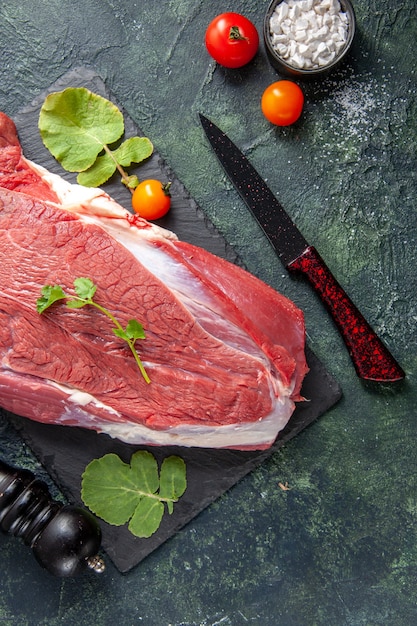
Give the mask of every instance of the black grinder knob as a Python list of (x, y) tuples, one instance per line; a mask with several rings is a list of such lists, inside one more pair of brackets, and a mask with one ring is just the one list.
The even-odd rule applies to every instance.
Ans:
[(76, 576), (87, 569), (91, 569), (99, 573), (105, 570), (104, 561), (97, 555), (101, 542), (101, 529), (95, 517), (84, 508), (60, 503), (52, 499), (45, 482), (36, 478), (31, 471), (13, 467), (0, 460), (0, 530), (4, 532), (23, 539), (24, 543), (31, 547), (36, 558), (43, 567), (55, 576), (64, 577)]

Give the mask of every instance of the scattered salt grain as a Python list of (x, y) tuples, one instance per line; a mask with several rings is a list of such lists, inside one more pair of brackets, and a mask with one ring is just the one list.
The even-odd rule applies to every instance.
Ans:
[(298, 69), (314, 69), (324, 67), (332, 63), (345, 45), (347, 40), (349, 27), (347, 14), (342, 10), (339, 0), (285, 0), (277, 5), (270, 19), (270, 29), (272, 46), (281, 58), (289, 64)]

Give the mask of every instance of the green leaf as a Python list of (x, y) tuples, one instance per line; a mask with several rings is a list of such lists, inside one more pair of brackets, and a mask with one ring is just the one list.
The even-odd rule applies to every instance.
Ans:
[[(121, 143), (124, 132), (123, 114), (113, 103), (85, 88), (70, 88), (52, 93), (46, 97), (40, 112), (38, 126), (44, 144), (67, 171), (78, 172), (77, 182), (83, 186), (94, 187), (102, 185), (118, 170), (123, 184), (131, 189), (135, 189), (139, 182), (137, 176), (128, 174), (123, 168), (142, 161), (150, 157), (153, 151), (153, 145), (147, 137), (133, 137), (125, 140)], [(114, 144), (119, 146), (115, 150), (110, 147)]]
[(74, 300), (67, 300), (66, 305), (68, 308), (75, 309), (79, 309), (89, 304), (88, 302), (80, 300)]
[(94, 164), (86, 170), (78, 174), (77, 179), (78, 184), (88, 187), (97, 187), (103, 184), (113, 175), (116, 170), (116, 163), (113, 157), (106, 152), (103, 156), (98, 156)]
[[(119, 148), (113, 151), (107, 150), (104, 155), (98, 156), (94, 164), (86, 170), (79, 173), (77, 177), (77, 182), (83, 186), (96, 187), (105, 183), (113, 175), (117, 168), (117, 164), (123, 167), (129, 166), (133, 163), (139, 163), (149, 157), (153, 151), (153, 146), (149, 139), (142, 137), (133, 137), (124, 141)], [(127, 178), (128, 186), (137, 186), (136, 178), (135, 176), (131, 183), (129, 175)]]
[(143, 326), (135, 319), (130, 319), (126, 327), (126, 334), (129, 339), (145, 339), (145, 334)]
[(159, 475), (157, 462), (154, 456), (148, 451), (138, 451), (131, 456), (131, 466), (134, 477), (135, 483), (140, 490), (145, 494), (155, 494), (159, 487)]
[(159, 527), (163, 517), (164, 511), (164, 504), (158, 500), (144, 496), (146, 497), (142, 498), (137, 506), (128, 526), (131, 533), (140, 538), (147, 538), (156, 532)]
[(144, 339), (146, 335), (145, 334), (143, 326), (135, 319), (131, 319), (128, 323), (125, 330), (117, 328), (112, 329), (114, 334), (118, 337), (127, 341), (134, 339)]
[(150, 157), (153, 151), (153, 146), (150, 140), (144, 137), (133, 137), (126, 140), (113, 152), (113, 156), (121, 166), (126, 167), (130, 166), (133, 163), (140, 163), (144, 160)]
[(65, 169), (71, 172), (81, 172), (92, 166), (105, 145), (114, 143), (123, 135), (124, 129), (123, 115), (117, 107), (108, 100), (84, 88), (74, 88), (70, 87), (60, 92), (54, 92), (47, 96), (41, 108), (39, 119), (39, 129), (44, 144)]
[(74, 286), (76, 294), (81, 298), (85, 300), (92, 300), (95, 294), (97, 288), (91, 279), (82, 277), (74, 279)]
[(41, 297), (37, 299), (37, 312), (41, 314), (55, 302), (60, 300), (65, 299), (66, 296), (62, 288), (58, 285), (53, 286), (49, 285), (45, 285), (41, 291)]
[(159, 494), (161, 498), (177, 501), (182, 496), (186, 489), (186, 468), (184, 460), (176, 455), (165, 458), (162, 464), (160, 474), (160, 487)]
[(126, 333), (123, 329), (116, 328), (112, 328), (114, 335), (126, 341), (127, 342), (129, 342), (129, 338), (130, 339)]
[(125, 524), (131, 518), (142, 495), (138, 492), (135, 484), (132, 480), (132, 474), (130, 466), (126, 464), (115, 454), (108, 454), (98, 459), (93, 460), (86, 468), (82, 476), (82, 483), (81, 496), (84, 502), (92, 512), (109, 523), (117, 526)]
[(158, 529), (164, 514), (164, 501), (167, 505), (168, 512), (172, 514), (174, 503), (186, 490), (186, 473), (184, 461), (178, 457), (172, 456), (164, 460), (159, 474), (158, 464), (153, 454), (147, 451), (138, 451), (131, 456), (130, 465), (125, 464), (116, 454), (108, 454), (99, 459), (93, 460), (86, 468), (82, 476), (81, 496), (84, 503), (95, 514), (110, 524), (119, 525), (129, 522), (129, 530), (138, 537), (149, 537)]

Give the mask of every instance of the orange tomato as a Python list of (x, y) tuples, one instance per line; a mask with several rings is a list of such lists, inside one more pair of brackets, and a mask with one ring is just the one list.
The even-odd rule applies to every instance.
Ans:
[(301, 115), (304, 104), (304, 94), (300, 87), (295, 83), (289, 80), (280, 80), (268, 86), (263, 93), (261, 100), (261, 108), (263, 113), (267, 120), (276, 125), (281, 126), (287, 126), (292, 124), (298, 120)]
[(139, 183), (132, 195), (132, 206), (134, 211), (141, 217), (148, 220), (155, 220), (161, 218), (169, 211), (171, 203), (171, 196), (169, 191), (170, 183), (165, 184), (153, 179), (148, 179)]

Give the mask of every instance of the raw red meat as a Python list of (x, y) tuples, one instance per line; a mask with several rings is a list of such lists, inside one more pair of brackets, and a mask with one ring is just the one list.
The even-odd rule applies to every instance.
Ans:
[[(303, 315), (293, 303), (245, 271), (197, 247), (178, 241), (175, 235), (132, 215), (100, 190), (72, 185), (23, 157), (13, 122), (0, 112), (0, 405), (11, 412), (40, 422), (81, 426), (136, 444), (175, 445), (222, 448), (261, 449), (269, 447), (292, 414), (307, 368), (304, 352), (305, 333)], [(145, 383), (126, 344), (114, 336), (109, 319), (92, 307), (72, 310), (59, 303), (40, 316), (36, 310), (36, 301), (44, 284), (58, 284), (71, 293), (75, 277), (90, 277), (97, 286), (96, 300), (112, 311), (124, 326), (133, 317), (143, 324), (147, 338), (136, 345), (152, 383)]]

